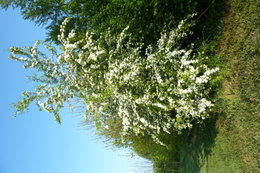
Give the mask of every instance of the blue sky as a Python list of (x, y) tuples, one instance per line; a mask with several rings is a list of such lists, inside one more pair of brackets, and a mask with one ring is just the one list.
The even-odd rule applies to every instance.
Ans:
[(45, 30), (36, 26), (31, 22), (23, 20), (18, 10), (10, 10), (5, 11), (0, 9), (0, 79), (1, 83), (0, 88), (0, 173), (150, 173), (138, 169), (136, 166), (145, 161), (139, 158), (131, 158), (126, 156), (130, 152), (122, 150), (113, 150), (94, 135), (93, 131), (89, 130), (79, 124), (83, 119), (79, 116), (71, 113), (66, 109), (62, 111), (62, 120), (63, 124), (61, 126), (56, 123), (52, 115), (42, 112), (38, 112), (36, 108), (32, 106), (29, 112), (21, 115), (15, 118), (12, 118), (14, 110), (10, 105), (19, 99), (21, 92), (26, 91), (33, 90), (34, 84), (28, 81), (26, 76), (30, 75), (31, 71), (23, 69), (21, 64), (12, 60), (8, 59), (8, 48), (12, 46), (30, 46), (34, 44), (36, 40), (44, 40), (45, 36)]

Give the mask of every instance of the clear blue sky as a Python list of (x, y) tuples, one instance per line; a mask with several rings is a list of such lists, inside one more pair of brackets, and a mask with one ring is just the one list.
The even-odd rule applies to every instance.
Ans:
[(62, 112), (62, 120), (63, 124), (61, 126), (56, 123), (52, 115), (42, 112), (38, 112), (36, 108), (32, 106), (29, 112), (12, 119), (12, 115), (15, 110), (9, 105), (19, 99), (22, 91), (26, 91), (33, 90), (34, 84), (29, 82), (26, 77), (32, 72), (23, 69), (21, 64), (12, 60), (8, 59), (8, 48), (12, 46), (30, 46), (34, 44), (36, 40), (44, 40), (45, 36), (45, 32), (42, 28), (37, 27), (31, 22), (23, 20), (18, 10), (11, 10), (6, 11), (0, 10), (0, 79), (1, 83), (0, 88), (0, 173), (149, 173), (149, 171), (140, 170), (143, 160), (124, 156), (130, 153), (122, 150), (113, 150), (109, 148), (90, 131), (79, 125), (82, 120), (81, 117), (70, 113), (67, 109)]

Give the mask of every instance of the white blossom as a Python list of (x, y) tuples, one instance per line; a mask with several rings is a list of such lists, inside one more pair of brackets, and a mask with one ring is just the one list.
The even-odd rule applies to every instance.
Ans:
[[(113, 118), (119, 119), (122, 124), (122, 140), (126, 136), (132, 134), (138, 135), (143, 131), (150, 135), (156, 143), (163, 145), (158, 136), (162, 132), (170, 133), (173, 130), (182, 131), (183, 129), (192, 128), (192, 123), (198, 120), (207, 118), (209, 110), (213, 107), (212, 101), (208, 100), (205, 91), (208, 82), (219, 69), (217, 68), (209, 69), (206, 64), (201, 64), (200, 60), (193, 53), (192, 48), (180, 49), (177, 41), (187, 35), (185, 27), (185, 20), (181, 22), (177, 28), (169, 32), (162, 33), (160, 38), (155, 46), (148, 46), (146, 50), (145, 59), (141, 54), (141, 46), (133, 43), (127, 39), (127, 32), (128, 28), (124, 29), (118, 36), (106, 35), (97, 39), (93, 39), (94, 32), (87, 32), (85, 38), (76, 42), (72, 41), (77, 33), (73, 29), (66, 38), (65, 33), (65, 28), (70, 19), (65, 19), (60, 28), (61, 33), (58, 38), (62, 45), (62, 53), (56, 56), (58, 61), (57, 62), (44, 58), (40, 58), (38, 48), (37, 50), (38, 42), (31, 48), (30, 52), (33, 58), (17, 58), (14, 54), (12, 58), (20, 62), (24, 62), (26, 67), (37, 68), (43, 70), (48, 85), (41, 86), (36, 92), (36, 98), (32, 93), (31, 98), (35, 98), (38, 105), (47, 111), (56, 114), (64, 102), (69, 102), (71, 98), (77, 98), (82, 99), (87, 106), (86, 110), (92, 118), (99, 123), (106, 129), (111, 128), (106, 123), (106, 119)], [(175, 110), (176, 115), (171, 115), (171, 110)], [(18, 51), (17, 47), (12, 49), (14, 53)], [(101, 43), (106, 41), (106, 47)], [(90, 118), (85, 117), (87, 121)], [(41, 101), (46, 98), (45, 102)]]

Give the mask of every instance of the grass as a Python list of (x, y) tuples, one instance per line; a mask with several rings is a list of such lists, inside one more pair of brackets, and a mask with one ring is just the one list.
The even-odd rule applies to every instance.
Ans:
[(198, 172), (207, 173), (243, 173), (250, 172), (254, 173), (259, 171), (259, 140), (259, 127), (260, 123), (259, 118), (260, 81), (259, 33), (260, 27), (258, 22), (260, 13), (259, 9), (260, 3), (256, 1), (243, 2), (238, 0), (229, 0), (222, 6), (225, 10), (221, 23), (217, 24), (221, 27), (218, 37), (203, 44), (205, 50), (211, 46), (215, 49), (213, 58), (217, 59), (222, 67), (222, 77), (223, 75), (222, 87), (218, 93), (218, 98), (216, 111), (218, 114), (211, 119), (203, 129), (199, 128), (195, 129), (189, 139), (184, 140), (184, 144), (181, 148), (181, 154), (183, 168), (181, 172), (194, 173)]
[[(216, 95), (216, 107), (210, 119), (202, 125), (198, 125), (190, 132), (180, 137), (182, 142), (179, 149), (180, 161), (180, 169), (176, 172), (189, 173), (253, 173), (260, 172), (260, 167), (259, 163), (260, 155), (260, 61), (260, 38), (259, 34), (260, 30), (260, 1), (250, 0), (252, 1), (231, 0), (226, 1), (216, 1), (211, 5), (211, 9), (205, 14), (204, 18), (205, 23), (200, 23), (206, 28), (201, 35), (199, 41), (201, 44), (200, 49), (205, 51), (209, 57), (213, 66), (218, 66), (222, 69), (220, 73), (223, 79)], [(166, 171), (170, 173), (175, 171)]]

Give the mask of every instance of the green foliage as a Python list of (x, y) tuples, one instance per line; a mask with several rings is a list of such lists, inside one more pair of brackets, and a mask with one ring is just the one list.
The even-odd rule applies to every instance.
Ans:
[(31, 20), (41, 25), (45, 25), (49, 32), (49, 39), (58, 43), (57, 36), (59, 33), (59, 27), (65, 18), (72, 18), (68, 28), (68, 32), (75, 27), (78, 34), (83, 34), (83, 36), (88, 29), (98, 34), (105, 32), (110, 28), (111, 33), (117, 35), (125, 28), (128, 26), (133, 38), (137, 41), (144, 43), (146, 46), (152, 43), (155, 43), (160, 36), (160, 32), (166, 27), (170, 29), (178, 24), (179, 21), (189, 14), (194, 13), (196, 2), (191, 0), (170, 0), (172, 1), (164, 0), (159, 1), (157, 0), (130, 0), (132, 1), (124, 0), (115, 0), (111, 1), (103, 0), (71, 0), (67, 1), (63, 0), (36, 0), (38, 1), (30, 0), (23, 1), (17, 0), (4, 0), (0, 2), (0, 6), (5, 9), (11, 6), (15, 8), (20, 8), (24, 18)]

